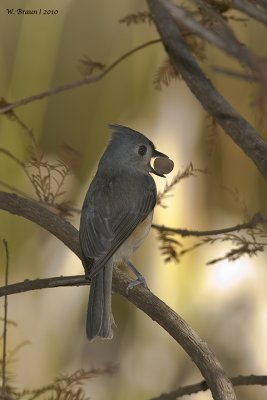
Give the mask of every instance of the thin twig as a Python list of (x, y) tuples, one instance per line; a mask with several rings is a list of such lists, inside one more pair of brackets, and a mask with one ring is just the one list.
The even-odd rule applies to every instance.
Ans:
[(12, 284), (10, 284), (7, 286), (0, 287), (0, 297), (15, 294), (22, 293), (35, 290), (46, 289), (59, 287), (63, 287), (82, 286), (91, 284), (85, 277), (85, 275), (77, 275), (73, 276), (64, 276), (47, 278), (30, 280), (26, 278), (24, 281)]
[[(186, 395), (190, 395), (198, 393), (201, 391), (205, 391), (209, 389), (208, 384), (204, 381), (198, 383), (181, 387), (169, 393), (162, 393), (160, 396), (152, 398), (151, 400), (175, 400)], [(265, 386), (267, 385), (267, 376), (262, 375), (250, 375), (248, 376), (239, 376), (230, 378), (231, 382), (232, 382), (233, 386), (260, 385)]]
[(133, 54), (151, 45), (161, 42), (161, 39), (155, 39), (144, 43), (132, 49), (124, 54), (118, 58), (100, 73), (92, 77), (86, 77), (74, 82), (59, 86), (54, 88), (16, 101), (5, 106), (0, 108), (0, 115), (14, 109), (30, 103), (34, 101), (40, 100), (57, 94), (63, 92), (76, 88), (87, 85), (95, 83), (99, 81), (110, 72), (119, 64), (127, 58)]
[(15, 162), (20, 166), (27, 177), (31, 182), (31, 177), (27, 168), (26, 167), (25, 163), (12, 154), (11, 152), (3, 148), (0, 148), (0, 155), (1, 153), (5, 155), (11, 159)]
[(30, 198), (30, 196), (25, 192), (21, 191), (21, 190), (16, 188), (16, 187), (5, 182), (1, 180), (0, 181), (0, 186), (1, 186), (8, 190), (12, 191), (12, 192), (17, 194), (21, 196), (26, 198)]
[(224, 75), (232, 78), (244, 80), (248, 82), (258, 82), (260, 78), (254, 75), (250, 75), (246, 73), (241, 73), (241, 72), (218, 66), (213, 66), (212, 69), (213, 71)]
[(183, 237), (188, 236), (186, 237), (193, 236), (197, 237), (206, 236), (219, 235), (239, 231), (245, 229), (251, 229), (255, 228), (258, 224), (267, 222), (267, 216), (263, 215), (259, 213), (255, 213), (250, 220), (244, 223), (229, 227), (220, 229), (210, 230), (203, 230), (203, 231), (183, 229), (177, 228), (173, 228), (162, 225), (152, 224), (152, 227), (158, 231), (162, 232), (166, 231), (167, 232), (177, 233)]
[(196, 172), (206, 173), (207, 171), (202, 169), (196, 168), (194, 167), (192, 163), (190, 163), (187, 167), (182, 170), (179, 170), (176, 174), (172, 179), (171, 182), (167, 182), (164, 187), (164, 189), (160, 192), (158, 192), (157, 199), (157, 205), (162, 206), (164, 209), (163, 201), (164, 199), (174, 187), (184, 179), (187, 178), (194, 176)]
[[(5, 400), (6, 394), (6, 362), (7, 340), (7, 320), (8, 304), (7, 295), (5, 295), (4, 300), (4, 315), (3, 336), (3, 345), (2, 366), (2, 391), (3, 397)], [(9, 264), (9, 253), (7, 241), (3, 238), (3, 243), (5, 250), (6, 263), (5, 266), (5, 285), (7, 288), (8, 284)]]
[(24, 170), (25, 170), (25, 163), (12, 154), (10, 151), (3, 148), (0, 148), (0, 155), (1, 153), (3, 154), (11, 159), (15, 162)]

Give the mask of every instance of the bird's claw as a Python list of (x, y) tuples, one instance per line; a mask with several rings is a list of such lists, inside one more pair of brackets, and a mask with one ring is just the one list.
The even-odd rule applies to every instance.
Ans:
[(133, 289), (136, 286), (141, 285), (147, 289), (148, 289), (148, 287), (145, 279), (141, 274), (137, 279), (133, 281), (128, 285), (126, 289), (126, 293), (127, 295), (129, 294), (129, 290)]

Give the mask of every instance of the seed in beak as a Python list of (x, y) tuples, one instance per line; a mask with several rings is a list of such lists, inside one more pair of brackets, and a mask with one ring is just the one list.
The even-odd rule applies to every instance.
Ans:
[(166, 157), (156, 157), (154, 161), (154, 167), (155, 171), (161, 174), (168, 174), (173, 170), (174, 166), (174, 162), (170, 159)]

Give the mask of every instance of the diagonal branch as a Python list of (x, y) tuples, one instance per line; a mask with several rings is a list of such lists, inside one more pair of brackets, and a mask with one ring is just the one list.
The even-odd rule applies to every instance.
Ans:
[(81, 256), (81, 252), (76, 228), (75, 227), (59, 216), (53, 213), (41, 205), (36, 201), (24, 198), (15, 194), (8, 193), (0, 191), (0, 209), (4, 210), (23, 217), (39, 225), (57, 237), (80, 258)]
[(95, 83), (99, 81), (103, 78), (110, 72), (119, 64), (127, 58), (138, 51), (147, 47), (153, 44), (161, 42), (161, 39), (156, 39), (144, 43), (132, 49), (121, 56), (112, 63), (101, 72), (97, 75), (90, 77), (86, 77), (76, 81), (65, 84), (37, 94), (24, 98), (0, 107), (0, 114), (6, 113), (14, 109), (38, 100), (42, 100), (43, 99), (72, 89), (91, 84)]
[(215, 88), (212, 83), (205, 75), (188, 49), (182, 38), (178, 27), (171, 13), (176, 7), (168, 0), (147, 0), (149, 7), (165, 48), (175, 69), (182, 77), (192, 92), (201, 103), (205, 110), (214, 117), (214, 118), (232, 139), (248, 156), (255, 164), (263, 176), (267, 179), (267, 143), (259, 136), (257, 132), (225, 99)]
[[(125, 297), (154, 320), (178, 342), (192, 359), (201, 372), (211, 390), (213, 395), (216, 400), (234, 400), (236, 399), (231, 385), (221, 365), (214, 355), (207, 346), (188, 324), (181, 317), (145, 287), (138, 286), (133, 290), (126, 294), (126, 289), (130, 282), (129, 276), (116, 268), (114, 272), (113, 287), (114, 291)], [(0, 209), (22, 216), (36, 223), (54, 235), (71, 249), (76, 254), (80, 257), (81, 253), (78, 238), (78, 232), (73, 226), (60, 217), (46, 209), (36, 202), (11, 193), (0, 192)], [(62, 277), (45, 279), (39, 279), (32, 281), (27, 280), (26, 281), (0, 288), (0, 296), (36, 289), (60, 286), (75, 286), (88, 284), (85, 277), (78, 276), (74, 277)]]
[(261, 22), (266, 25), (267, 25), (267, 14), (265, 10), (261, 8), (261, 9), (255, 4), (252, 5), (249, 1), (245, 0), (232, 0), (231, 5), (232, 8), (238, 10), (251, 17)]
[(204, 25), (193, 17), (191, 13), (181, 6), (166, 2), (165, 6), (173, 17), (179, 24), (179, 26), (187, 28), (191, 32), (203, 38), (203, 39), (219, 48), (227, 54), (243, 64), (247, 65), (250, 69), (255, 70), (257, 69), (256, 57), (249, 52), (246, 47), (242, 46), (240, 42), (236, 38), (234, 34), (219, 14), (208, 4), (201, 0), (195, 0), (199, 7), (203, 8), (206, 15), (207, 14), (217, 23), (215, 23), (208, 27)]
[(267, 10), (267, 0), (257, 0), (259, 5), (263, 8)]

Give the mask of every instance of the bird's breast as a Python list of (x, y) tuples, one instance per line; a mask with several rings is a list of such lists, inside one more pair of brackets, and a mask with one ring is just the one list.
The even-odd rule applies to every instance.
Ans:
[(132, 255), (141, 245), (147, 236), (150, 230), (152, 222), (153, 216), (153, 210), (135, 229), (132, 233), (120, 247), (116, 252), (113, 257), (114, 262), (116, 263), (128, 261), (132, 256)]

